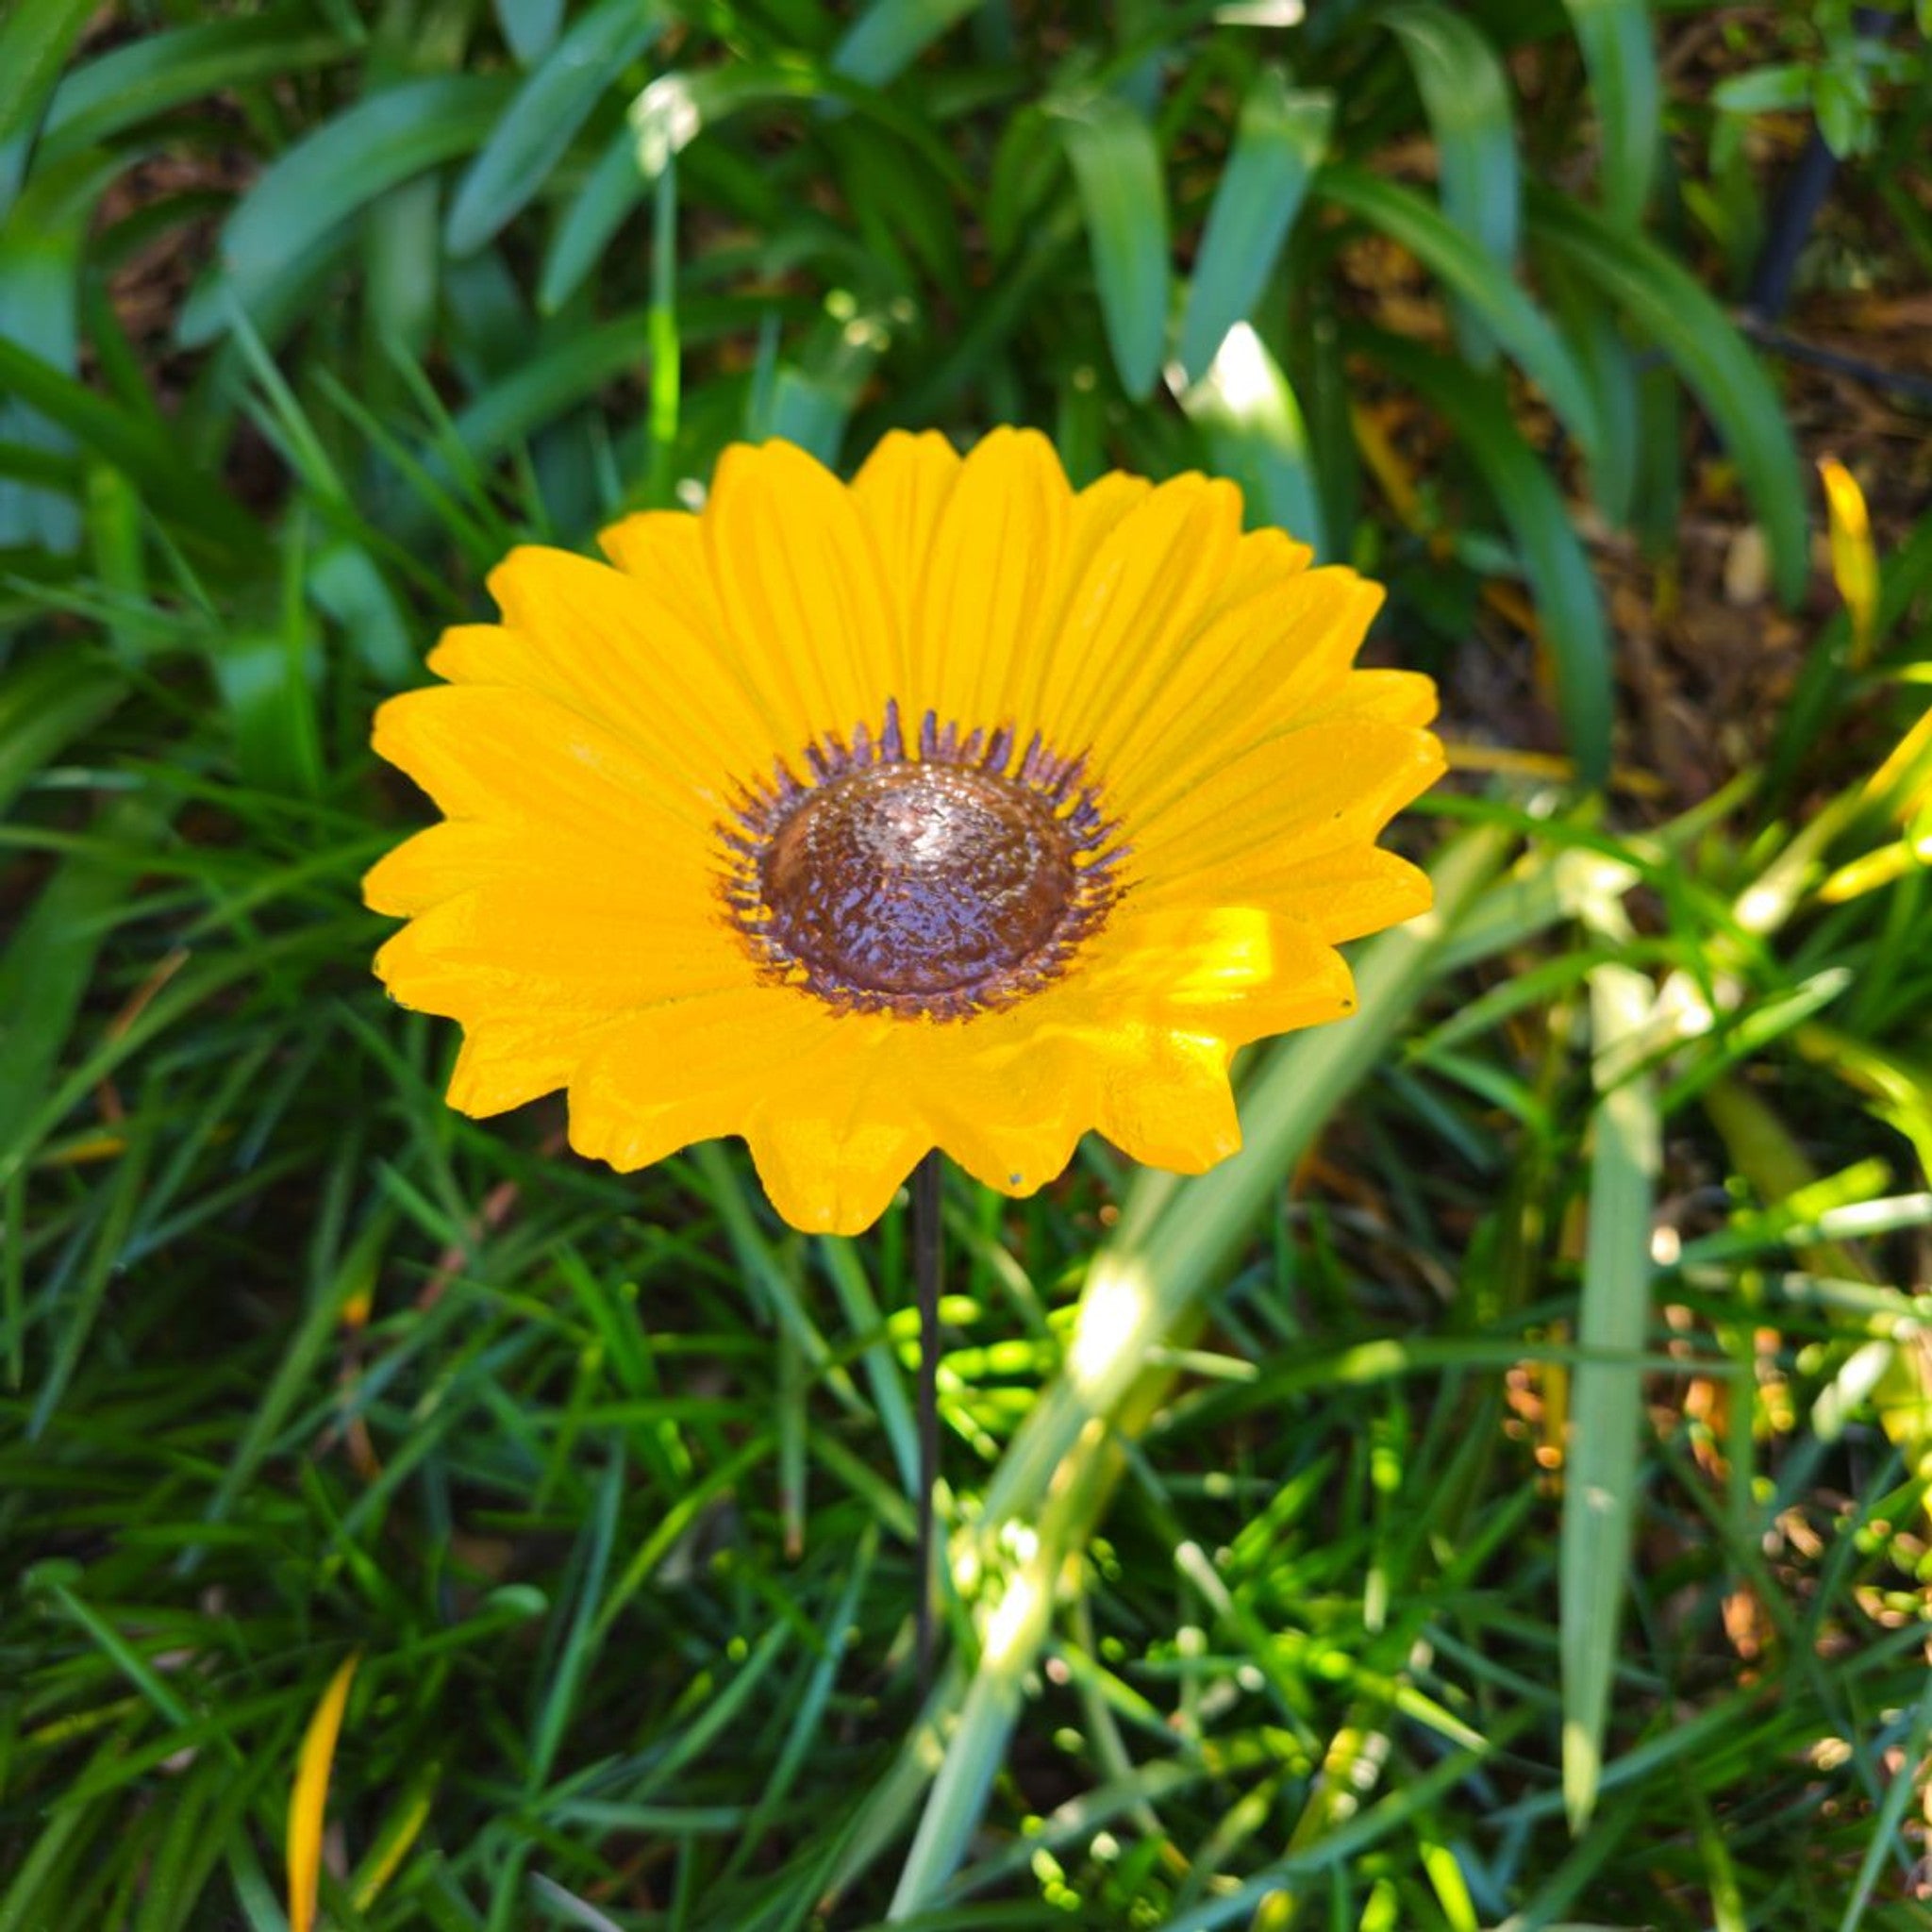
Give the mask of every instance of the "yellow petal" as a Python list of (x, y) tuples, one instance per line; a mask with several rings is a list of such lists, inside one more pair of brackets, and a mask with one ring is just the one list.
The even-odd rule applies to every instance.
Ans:
[(474, 889), (423, 911), (381, 948), (375, 967), (395, 998), (403, 1005), (471, 1022), (541, 1010), (571, 1025), (744, 985), (754, 974), (750, 954), (702, 881), (658, 879), (656, 897), (614, 872), (600, 892), (595, 883), (533, 875)]
[(1041, 725), (1052, 744), (1070, 754), (1091, 749), (1095, 772), (1107, 769), (1109, 751), (1130, 733), (1174, 675), (1185, 640), (1200, 626), (1207, 606), (1235, 553), (1240, 538), (1240, 496), (1231, 485), (1189, 475), (1162, 485), (1126, 512), (1104, 538), (1072, 593), (1058, 636), (1050, 644), (1052, 661), (1039, 701)]
[(703, 523), (712, 574), (734, 657), (769, 704), (795, 770), (807, 748), (834, 733), (846, 740), (860, 725), (878, 728), (899, 653), (896, 620), (884, 593), (879, 554), (849, 491), (808, 454), (791, 444), (775, 441), (755, 448), (735, 446), (724, 453)]
[(1186, 1174), (1202, 1172), (1241, 1148), (1241, 1130), (1226, 1073), (1232, 1051), (1222, 1040), (1150, 1030), (1139, 1034), (1114, 1077), (1103, 1090), (1097, 1128), (1128, 1157), (1150, 1166)]
[(1019, 668), (1048, 646), (1042, 622), (1061, 592), (1072, 494), (1052, 446), (1034, 431), (994, 431), (966, 458), (935, 526), (913, 627), (908, 724), (932, 708), (940, 719), (991, 730), (1011, 721)]
[(891, 693), (908, 709), (913, 705), (909, 647), (939, 522), (959, 476), (963, 461), (944, 437), (932, 431), (917, 434), (896, 431), (884, 438), (859, 470), (851, 489), (876, 547), (887, 591), (897, 621), (896, 656), (890, 674)]
[(594, 846), (627, 838), (643, 841), (675, 836), (678, 827), (707, 835), (716, 813), (674, 782), (636, 746), (541, 693), (450, 685), (408, 692), (386, 701), (375, 713), (375, 749), (414, 779), (451, 819), (475, 819), (513, 829), (556, 828)]
[(430, 659), (432, 669), (454, 681), (491, 683), (546, 692), (635, 746), (708, 812), (743, 778), (763, 773), (788, 743), (789, 722), (765, 699), (715, 625), (694, 613), (690, 600), (620, 570), (555, 550), (523, 548), (512, 553), (489, 579), (507, 622), (500, 629), (468, 625), (449, 634)]

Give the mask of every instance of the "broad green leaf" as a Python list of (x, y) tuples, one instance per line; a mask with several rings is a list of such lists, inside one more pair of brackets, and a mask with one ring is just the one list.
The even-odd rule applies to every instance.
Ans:
[(31, 134), (70, 51), (95, 8), (89, 0), (14, 0), (0, 21), (0, 145)]
[(1281, 68), (1263, 68), (1243, 100), (1228, 160), (1215, 191), (1193, 271), (1180, 336), (1179, 361), (1190, 380), (1206, 373), (1233, 325), (1248, 320), (1295, 220), (1313, 172), (1326, 148), (1335, 108), (1332, 94), (1292, 91)]
[(1566, 738), (1585, 783), (1602, 784), (1608, 773), (1613, 696), (1609, 641), (1593, 573), (1574, 529), (1569, 509), (1545, 460), (1531, 448), (1517, 429), (1497, 378), (1478, 379), (1461, 365), (1387, 334), (1364, 331), (1360, 339), (1370, 354), (1405, 386), (1417, 391), (1444, 417), (1492, 491), (1513, 536), (1552, 657)]
[(1166, 337), (1170, 261), (1165, 189), (1154, 131), (1147, 122), (1119, 99), (1101, 95), (1056, 105), (1053, 111), (1065, 140), (1086, 223), (1106, 332), (1124, 390), (1137, 402), (1148, 398), (1158, 376)]
[(1317, 175), (1316, 189), (1323, 198), (1356, 214), (1414, 255), (1478, 314), (1522, 368), (1541, 389), (1548, 404), (1585, 453), (1593, 458), (1602, 441), (1590, 388), (1554, 326), (1509, 275), (1414, 191), (1351, 165), (1330, 164)]
[(1588, 1223), (1577, 1339), (1585, 1357), (1574, 1373), (1558, 1563), (1563, 1711), (1562, 1765), (1564, 1797), (1573, 1830), (1581, 1830), (1595, 1805), (1633, 1528), (1642, 1421), (1642, 1362), (1650, 1317), (1652, 1211), (1660, 1160), (1660, 1120), (1649, 1074), (1613, 1071), (1651, 1016), (1651, 982), (1623, 964), (1604, 964), (1591, 974), (1593, 1062), (1599, 1095), (1592, 1122)]
[(494, 0), (493, 8), (505, 39), (520, 65), (527, 67), (543, 58), (558, 38), (564, 11), (564, 0)]
[(1602, 145), (1602, 192), (1607, 211), (1617, 224), (1636, 227), (1647, 201), (1658, 159), (1661, 108), (1657, 62), (1648, 0), (1563, 0), (1589, 75)]
[(321, 125), (276, 159), (249, 192), (223, 229), (218, 276), (197, 291), (181, 317), (178, 333), (186, 346), (204, 345), (227, 328), (231, 303), (247, 314), (270, 300), (324, 241), (390, 189), (475, 147), (497, 123), (509, 83), (498, 75), (446, 75), (408, 81), (364, 98)]
[(1239, 321), (1225, 335), (1207, 375), (1180, 396), (1183, 408), (1202, 430), (1216, 470), (1241, 485), (1251, 515), (1280, 527), (1313, 548), (1319, 559), (1334, 555), (1324, 532), (1319, 490), (1310, 463), (1307, 431), (1297, 400), (1282, 371), (1249, 324)]
[(888, 85), (955, 23), (972, 11), (979, 0), (875, 0), (843, 34), (830, 59), (833, 71), (852, 80), (876, 88)]
[(1778, 594), (1791, 606), (1801, 597), (1810, 569), (1802, 474), (1787, 420), (1775, 390), (1717, 302), (1681, 267), (1652, 242), (1557, 194), (1533, 190), (1529, 208), (1534, 242), (1574, 266), (1624, 313), (1641, 333), (1662, 351), (1694, 391), (1724, 439), (1771, 547)]
[[(1510, 108), (1510, 87), (1495, 51), (1477, 25), (1434, 0), (1414, 0), (1383, 15), (1409, 61), (1437, 145), (1440, 202), (1445, 218), (1481, 248), (1506, 275), (1514, 270), (1520, 240), (1522, 192)], [(1466, 301), (1457, 301), (1457, 325), (1465, 358), (1482, 368), (1494, 359), (1494, 338)]]
[(645, 194), (647, 184), (639, 163), (637, 140), (627, 125), (616, 134), (568, 207), (551, 241), (540, 276), (536, 306), (542, 314), (556, 314), (593, 271), (614, 234)]
[(539, 192), (600, 99), (613, 86), (623, 69), (643, 53), (661, 28), (657, 0), (604, 0), (577, 20), (519, 90), (459, 183), (447, 218), (444, 244), (453, 256), (466, 256), (489, 241)]
[(51, 156), (100, 141), (183, 104), (200, 101), (219, 90), (238, 89), (254, 80), (285, 75), (308, 75), (353, 51), (347, 37), (297, 11), (281, 10), (216, 21), (140, 37), (85, 62), (62, 77), (48, 108), (43, 146)]

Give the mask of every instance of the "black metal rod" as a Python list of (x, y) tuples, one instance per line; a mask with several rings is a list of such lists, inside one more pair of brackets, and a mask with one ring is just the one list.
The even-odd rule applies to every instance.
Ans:
[(935, 1499), (940, 1456), (937, 1372), (941, 1344), (940, 1331), (941, 1154), (936, 1148), (925, 1154), (914, 1174), (912, 1196), (913, 1256), (920, 1324), (920, 1358), (918, 1402), (919, 1487), (917, 1560), (916, 1658), (922, 1697), (931, 1690), (934, 1635), (935, 1554)]

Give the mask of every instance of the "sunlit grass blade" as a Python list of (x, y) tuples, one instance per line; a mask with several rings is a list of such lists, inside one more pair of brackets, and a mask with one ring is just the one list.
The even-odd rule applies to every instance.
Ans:
[(1181, 394), (1182, 407), (1204, 433), (1216, 470), (1241, 484), (1250, 514), (1274, 524), (1313, 546), (1319, 559), (1331, 556), (1323, 523), (1321, 501), (1300, 406), (1280, 369), (1252, 328), (1244, 321), (1227, 330), (1206, 375)]
[(1573, 1830), (1580, 1831), (1596, 1806), (1631, 1544), (1641, 1457), (1643, 1353), (1650, 1315), (1652, 1206), (1660, 1159), (1660, 1121), (1649, 1075), (1627, 1067), (1628, 1046), (1649, 1021), (1654, 997), (1650, 980), (1624, 966), (1605, 963), (1591, 973), (1592, 1044), (1599, 1095), (1592, 1129), (1588, 1227), (1577, 1336), (1584, 1357), (1574, 1371), (1560, 1547), (1561, 1645), (1563, 1682), (1562, 1792)]
[[(1476, 25), (1435, 0), (1409, 0), (1382, 15), (1410, 63), (1436, 143), (1441, 207), (1446, 219), (1479, 246), (1505, 275), (1514, 274), (1521, 228), (1521, 186), (1507, 82), (1496, 52)], [(1467, 358), (1479, 368), (1493, 360), (1495, 344), (1490, 330), (1466, 300), (1457, 300), (1457, 329)]]
[(1231, 326), (1248, 319), (1293, 225), (1313, 172), (1325, 151), (1334, 116), (1334, 96), (1324, 92), (1294, 92), (1284, 70), (1271, 66), (1260, 71), (1242, 101), (1232, 147), (1214, 193), (1191, 279), (1177, 358), (1189, 380), (1204, 378)]
[(1634, 226), (1642, 214), (1660, 155), (1661, 93), (1649, 0), (1563, 0), (1589, 75), (1602, 146), (1602, 193), (1607, 212), (1619, 224)]
[(1571, 264), (1661, 350), (1690, 386), (1723, 436), (1770, 544), (1777, 592), (1790, 605), (1801, 596), (1809, 568), (1802, 477), (1790, 428), (1775, 391), (1752, 352), (1715, 301), (1686, 270), (1643, 237), (1618, 229), (1602, 217), (1546, 191), (1533, 190), (1529, 198), (1531, 239)]
[(1128, 1435), (1143, 1424), (1174, 1371), (1147, 1369), (1148, 1355), (1173, 1334), (1250, 1228), (1257, 1214), (1345, 1095), (1366, 1074), (1430, 983), (1439, 947), (1502, 860), (1503, 840), (1478, 832), (1448, 849), (1435, 871), (1436, 908), (1367, 947), (1357, 970), (1360, 1012), (1345, 1024), (1298, 1036), (1275, 1047), (1243, 1090), (1243, 1149), (1208, 1174), (1190, 1180), (1149, 1172), (1136, 1176), (1113, 1239), (1093, 1257), (1064, 1373), (1048, 1386), (989, 1485), (981, 1534), (991, 1550), (1004, 1524), (1024, 1524), (1034, 1553), (1009, 1574), (981, 1633), (982, 1646), (894, 1894), (893, 1913), (903, 1916), (933, 1903), (965, 1854), (1020, 1707), (1023, 1684), (1048, 1628), (1064, 1565), (1090, 1534), (1120, 1469), (1108, 1426)]
[(1516, 282), (1472, 240), (1412, 190), (1351, 165), (1330, 164), (1318, 175), (1315, 191), (1323, 198), (1352, 212), (1413, 254), (1473, 309), (1541, 389), (1552, 408), (1587, 454), (1592, 455), (1602, 442), (1592, 397), (1575, 362), (1552, 325)]
[(1145, 399), (1157, 383), (1166, 341), (1169, 279), (1169, 247), (1165, 184), (1153, 128), (1125, 103), (1109, 95), (1059, 103), (1055, 113), (1075, 177), (1087, 228), (1106, 332), (1122, 386), (1132, 399)]

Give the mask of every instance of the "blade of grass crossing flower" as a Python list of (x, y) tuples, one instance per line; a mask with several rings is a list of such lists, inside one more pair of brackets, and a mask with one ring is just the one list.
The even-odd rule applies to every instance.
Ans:
[(1292, 91), (1283, 69), (1270, 65), (1257, 75), (1243, 100), (1227, 162), (1215, 191), (1191, 281), (1177, 358), (1189, 381), (1207, 375), (1232, 326), (1249, 318), (1298, 213), (1311, 177), (1327, 146), (1336, 104), (1331, 92)]
[(602, 0), (572, 25), (524, 82), (464, 174), (453, 198), (444, 230), (444, 244), (453, 256), (467, 255), (495, 236), (542, 188), (576, 135), (621, 72), (648, 49), (660, 30), (656, 0)]
[(324, 1816), (331, 1770), (348, 1696), (360, 1658), (359, 1651), (345, 1658), (326, 1686), (303, 1737), (288, 1817), (287, 1861), (290, 1932), (310, 1932), (315, 1923), (320, 1876)]
[(1582, 1359), (1574, 1369), (1559, 1552), (1563, 1796), (1573, 1831), (1581, 1831), (1596, 1805), (1603, 1767), (1603, 1748), (1633, 1527), (1642, 1416), (1641, 1358), (1650, 1320), (1652, 1202), (1660, 1160), (1660, 1118), (1648, 1074), (1616, 1073), (1619, 1058), (1650, 1019), (1654, 994), (1649, 979), (1624, 966), (1607, 962), (1591, 974), (1593, 1062), (1600, 1091), (1592, 1120), (1588, 1226), (1578, 1324)]
[(1054, 1598), (1070, 1559), (1085, 1545), (1123, 1465), (1113, 1431), (1129, 1438), (1154, 1415), (1175, 1370), (1143, 1368), (1149, 1352), (1171, 1336), (1210, 1284), (1341, 1100), (1369, 1072), (1430, 983), (1444, 938), (1503, 861), (1508, 836), (1485, 828), (1449, 846), (1435, 869), (1436, 908), (1366, 948), (1357, 972), (1360, 1012), (1346, 1024), (1295, 1037), (1271, 1051), (1243, 1093), (1243, 1150), (1192, 1180), (1146, 1171), (1135, 1176), (1117, 1232), (1091, 1263), (1064, 1371), (1044, 1391), (989, 1483), (980, 1537), (991, 1574), (1007, 1572), (999, 1540), (1004, 1528), (1019, 1522), (1034, 1527), (1033, 1554), (1010, 1573), (982, 1628), (981, 1649), (894, 1894), (890, 1919), (900, 1924), (934, 1903), (965, 1856), (1018, 1715), (1024, 1683), (1051, 1624)]
[(1316, 189), (1323, 198), (1358, 216), (1416, 257), (1470, 307), (1542, 391), (1548, 404), (1588, 457), (1594, 457), (1602, 439), (1589, 386), (1555, 327), (1506, 271), (1416, 192), (1352, 165), (1330, 164), (1317, 176)]
[(1374, 357), (1403, 383), (1424, 396), (1446, 419), (1492, 491), (1513, 536), (1551, 654), (1566, 738), (1585, 782), (1600, 786), (1608, 776), (1613, 703), (1610, 643), (1596, 582), (1559, 490), (1546, 463), (1524, 441), (1496, 381), (1478, 382), (1458, 365), (1390, 335), (1365, 336)]
[(1153, 127), (1123, 101), (1104, 95), (1060, 104), (1055, 110), (1074, 176), (1088, 232), (1105, 329), (1123, 388), (1137, 402), (1150, 396), (1158, 375), (1165, 343), (1169, 288), (1169, 240), (1164, 179)]
[(980, 0), (875, 0), (845, 31), (830, 58), (833, 70), (848, 78), (874, 87), (885, 87), (915, 60), (925, 48), (978, 5)]
[(1528, 202), (1531, 240), (1573, 266), (1618, 307), (1643, 335), (1660, 349), (1694, 391), (1723, 437), (1771, 546), (1775, 584), (1784, 602), (1795, 605), (1808, 575), (1808, 547), (1802, 475), (1788, 422), (1775, 391), (1753, 354), (1714, 299), (1687, 272), (1644, 237), (1621, 230), (1571, 200), (1532, 188)]
[[(1432, 0), (1412, 0), (1382, 16), (1397, 38), (1412, 70), (1437, 145), (1440, 202), (1445, 218), (1478, 245), (1505, 274), (1513, 273), (1520, 240), (1521, 186), (1507, 78), (1494, 50), (1476, 25)], [(1495, 339), (1467, 300), (1457, 300), (1457, 327), (1466, 358), (1481, 368), (1494, 361)]]
[(1590, 77), (1602, 149), (1601, 190), (1607, 212), (1617, 224), (1635, 227), (1648, 198), (1658, 158), (1661, 113), (1659, 79), (1648, 0), (1563, 0)]
[(196, 291), (183, 309), (176, 333), (185, 347), (204, 346), (228, 326), (228, 302), (250, 313), (271, 305), (325, 237), (390, 189), (477, 146), (496, 125), (507, 96), (508, 77), (491, 75), (441, 75), (405, 82), (366, 97), (335, 116), (276, 158), (247, 194), (223, 229), (220, 273)]

